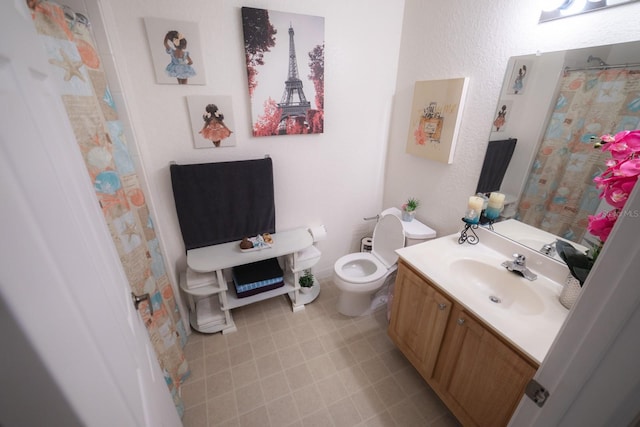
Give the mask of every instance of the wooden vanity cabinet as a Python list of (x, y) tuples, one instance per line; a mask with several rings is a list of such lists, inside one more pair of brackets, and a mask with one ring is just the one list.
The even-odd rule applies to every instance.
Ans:
[(453, 309), (447, 328), (447, 332), (443, 341), (433, 379), (434, 387), (445, 403), (464, 425), (475, 426), (506, 426), (524, 392), (526, 385), (535, 374), (537, 367), (496, 336), (480, 322), (456, 304)]
[(392, 311), (388, 333), (393, 341), (424, 378), (430, 378), (433, 372), (452, 306), (451, 302), (431, 286), (425, 286), (425, 280), (409, 268), (398, 268), (394, 291)]
[[(400, 260), (394, 292), (391, 320), (388, 332), (391, 338), (456, 417), (465, 426), (506, 426), (524, 392), (525, 386), (534, 375), (538, 365), (493, 332), (456, 302), (450, 303), (442, 292)], [(447, 308), (441, 310), (439, 304), (446, 304)], [(443, 318), (447, 325), (442, 326)]]

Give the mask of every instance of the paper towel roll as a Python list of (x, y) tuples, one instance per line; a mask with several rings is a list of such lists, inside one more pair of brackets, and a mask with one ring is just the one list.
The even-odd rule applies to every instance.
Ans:
[(309, 231), (313, 239), (313, 242), (317, 242), (325, 239), (327, 234), (327, 233), (326, 229), (324, 225), (323, 225), (318, 226), (309, 228)]

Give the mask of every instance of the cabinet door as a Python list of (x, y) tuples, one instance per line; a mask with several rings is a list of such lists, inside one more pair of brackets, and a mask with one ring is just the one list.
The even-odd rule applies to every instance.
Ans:
[(437, 359), (440, 346), (447, 324), (447, 320), (452, 307), (451, 302), (440, 294), (427, 282), (411, 270), (405, 264), (400, 263), (395, 285), (391, 318), (388, 333), (391, 338), (419, 372), (427, 379), (431, 377)]
[(443, 345), (441, 356), (437, 369), (438, 375), (437, 387), (450, 408), (464, 425), (491, 426), (503, 426), (507, 424), (517, 404), (523, 395), (526, 384), (534, 375), (536, 369), (517, 353), (496, 337), (457, 305), (453, 310), (449, 325), (449, 331)]

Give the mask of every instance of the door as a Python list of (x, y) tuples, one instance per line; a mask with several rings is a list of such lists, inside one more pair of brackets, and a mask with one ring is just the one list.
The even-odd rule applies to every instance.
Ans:
[[(51, 378), (30, 378), (33, 396), (39, 394), (39, 383), (53, 382), (83, 425), (177, 426), (181, 423), (140, 317), (133, 307), (130, 290), (86, 174), (86, 170), (59, 98), (48, 75), (49, 66), (39, 53), (42, 49), (24, 1), (0, 2), (2, 32), (10, 43), (0, 43), (0, 121), (0, 236), (0, 297), (10, 316), (18, 326), (16, 333), (27, 341)], [(56, 414), (20, 401), (20, 396), (14, 396), (3, 404), (0, 425), (33, 425), (56, 424)], [(31, 372), (29, 357), (3, 363), (2, 370), (23, 369), (25, 382)]]

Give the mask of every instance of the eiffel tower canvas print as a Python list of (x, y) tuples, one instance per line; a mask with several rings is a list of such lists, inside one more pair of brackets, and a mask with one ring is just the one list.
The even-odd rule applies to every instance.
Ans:
[(324, 18), (314, 16), (280, 12), (263, 9), (243, 7), (242, 14), (248, 87), (251, 103), (253, 136), (261, 136), (323, 133), (324, 127)]

